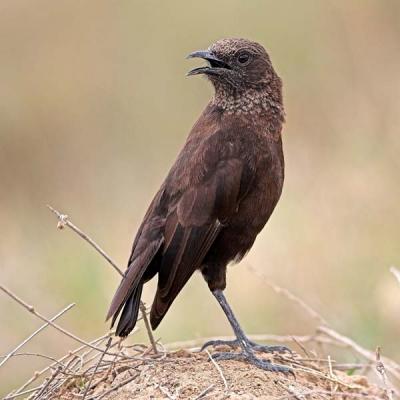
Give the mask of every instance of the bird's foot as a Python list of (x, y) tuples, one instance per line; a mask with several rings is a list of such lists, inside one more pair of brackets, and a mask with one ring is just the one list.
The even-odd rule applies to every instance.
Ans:
[(212, 340), (208, 341), (202, 345), (200, 351), (204, 351), (207, 347), (226, 346), (228, 346), (232, 348), (236, 348), (240, 346), (239, 340), (238, 339), (232, 340), (222, 340), (216, 339), (218, 340)]
[(228, 340), (212, 340), (207, 342), (202, 345), (201, 352), (208, 347), (213, 346), (213, 347), (218, 346), (224, 345), (233, 348), (241, 347), (245, 351), (249, 349), (256, 352), (273, 353), (273, 352), (282, 353), (286, 352), (293, 353), (288, 347), (284, 346), (276, 346), (260, 345), (252, 341), (251, 341), (246, 337), (242, 339)]
[(288, 367), (281, 365), (274, 364), (266, 360), (261, 359), (256, 357), (251, 351), (244, 351), (239, 353), (227, 352), (222, 352), (216, 353), (211, 356), (213, 360), (218, 361), (226, 360), (230, 360), (245, 361), (257, 367), (266, 371), (272, 372), (276, 372), (289, 373), (294, 374), (292, 369)]
[(292, 354), (292, 350), (286, 346), (278, 345), (271, 346), (269, 345), (261, 345), (249, 340), (246, 338), (248, 342), (248, 343), (253, 351), (257, 351), (267, 353), (275, 353), (273, 352), (280, 353), (284, 353), (286, 352)]

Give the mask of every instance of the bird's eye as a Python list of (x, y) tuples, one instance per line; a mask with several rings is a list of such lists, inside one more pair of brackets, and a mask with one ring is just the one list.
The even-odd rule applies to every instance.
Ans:
[(239, 64), (243, 66), (243, 65), (247, 65), (250, 61), (251, 58), (249, 53), (245, 52), (241, 52), (237, 57), (237, 60)]

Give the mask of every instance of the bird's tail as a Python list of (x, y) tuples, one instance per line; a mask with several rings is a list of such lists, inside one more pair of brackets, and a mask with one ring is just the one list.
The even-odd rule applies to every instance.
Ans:
[[(123, 308), (122, 313), (117, 325), (116, 331), (116, 335), (122, 337), (126, 337), (133, 330), (135, 326), (137, 321), (140, 303), (141, 296), (143, 287), (143, 283), (139, 283), (135, 290), (130, 294), (125, 303)], [(114, 315), (112, 322), (112, 327), (119, 313), (117, 311)]]

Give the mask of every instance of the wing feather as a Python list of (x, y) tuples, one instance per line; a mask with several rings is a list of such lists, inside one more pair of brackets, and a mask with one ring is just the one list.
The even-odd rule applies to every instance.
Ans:
[(241, 200), (247, 193), (253, 180), (255, 171), (241, 156), (240, 142), (225, 147), (226, 132), (211, 132), (206, 136), (190, 136), (185, 146), (158, 193), (153, 200), (136, 235), (127, 269), (112, 301), (107, 318), (113, 317), (112, 324), (123, 309), (116, 333), (125, 336), (132, 330), (136, 322), (139, 302), (143, 284), (158, 272), (158, 286), (152, 307), (150, 318), (153, 329), (157, 327), (174, 300), (196, 269), (200, 267), (204, 258), (220, 232), (233, 214), (237, 212)]
[[(179, 242), (180, 246), (176, 259), (174, 256), (174, 245), (164, 255), (167, 256), (161, 266), (159, 275), (158, 288), (153, 303), (150, 315), (151, 324), (153, 329), (157, 327), (168, 310), (174, 300), (184, 286), (193, 274), (197, 268), (199, 268), (204, 257), (213, 242), (220, 231), (221, 227), (220, 221), (216, 221), (211, 225), (199, 227), (184, 228), (180, 226), (177, 232), (184, 230), (184, 240), (179, 241), (180, 237), (178, 234), (172, 241), (173, 244), (175, 239)], [(173, 257), (172, 269), (168, 261), (170, 256)]]
[(149, 243), (148, 247), (137, 257), (135, 258), (126, 271), (125, 275), (120, 284), (114, 296), (107, 314), (106, 321), (113, 315), (112, 325), (113, 325), (124, 304), (138, 285), (150, 263), (162, 245), (163, 239), (161, 238), (160, 240)]
[(167, 218), (166, 225), (169, 234), (164, 247), (162, 261), (160, 268), (158, 286), (151, 312), (150, 318), (153, 329), (157, 327), (175, 298), (192, 275), (201, 265), (204, 258), (223, 226), (223, 221), (237, 211), (241, 183), (242, 169), (242, 163), (238, 158), (219, 162), (216, 169), (205, 182), (191, 187), (182, 195), (174, 212)]

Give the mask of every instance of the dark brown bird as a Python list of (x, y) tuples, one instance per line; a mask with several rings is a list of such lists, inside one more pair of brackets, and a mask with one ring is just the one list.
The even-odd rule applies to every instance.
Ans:
[[(158, 285), (150, 315), (152, 328), (156, 329), (177, 295), (196, 270), (200, 270), (211, 291), (223, 309), (238, 339), (226, 344), (241, 348), (241, 353), (218, 353), (213, 356), (218, 359), (245, 359), (263, 369), (287, 372), (287, 368), (272, 364), (255, 356), (255, 351), (284, 351), (288, 349), (280, 346), (260, 346), (248, 340), (235, 317), (223, 293), (226, 286), (226, 270), (228, 263), (240, 260), (251, 248), (257, 236), (268, 220), (280, 197), (284, 179), (284, 160), (282, 148), (281, 133), (284, 116), (281, 79), (277, 75), (265, 50), (260, 44), (244, 39), (222, 39), (213, 44), (208, 50), (191, 53), (188, 58), (198, 57), (208, 61), (208, 66), (193, 69), (187, 75), (205, 74), (215, 87), (215, 94), (192, 129), (182, 150), (149, 207), (135, 238), (127, 269), (112, 301), (107, 317), (112, 319), (113, 325), (120, 314), (116, 330), (118, 336), (126, 337), (136, 324), (143, 285), (158, 274)], [(225, 342), (207, 342), (203, 347)]]

